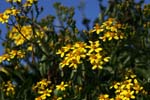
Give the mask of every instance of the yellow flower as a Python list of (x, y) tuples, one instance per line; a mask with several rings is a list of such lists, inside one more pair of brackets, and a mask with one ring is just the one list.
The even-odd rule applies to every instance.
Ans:
[(5, 55), (1, 55), (0, 58), (0, 63), (8, 59), (9, 59), (9, 55), (7, 54), (3, 54)]
[(122, 100), (123, 96), (119, 95), (116, 95), (115, 100)]
[(14, 15), (14, 16), (20, 12), (16, 9), (12, 8), (8, 8), (2, 13), (0, 13), (0, 21), (3, 25), (3, 23), (7, 23), (10, 16), (10, 15)]
[(13, 50), (9, 52), (11, 60), (12, 59), (17, 55), (17, 50)]
[(131, 78), (135, 78), (137, 76), (133, 74), (130, 75)]
[(112, 40), (115, 35), (115, 33), (113, 32), (108, 31), (108, 32), (105, 33), (105, 34), (109, 41)]
[(140, 86), (137, 80), (138, 79), (134, 79), (134, 84), (133, 89), (134, 89), (136, 94), (137, 94), (144, 88)]
[(60, 54), (61, 57), (64, 57), (65, 53), (69, 51), (71, 48), (71, 44), (69, 44), (65, 46), (60, 49), (56, 52), (56, 54)]
[(3, 25), (3, 23), (7, 23), (9, 18), (9, 15), (1, 13), (0, 14), (0, 21)]
[(4, 14), (9, 15), (13, 12), (10, 10), (12, 9), (8, 8), (4, 11)]
[(52, 83), (46, 79), (42, 79), (42, 80), (36, 83), (37, 84), (33, 86), (32, 89), (32, 90), (38, 94), (39, 95), (41, 96), (36, 97), (35, 100), (44, 100), (48, 97), (50, 97), (52, 92), (52, 88), (50, 87), (49, 89), (49, 85)]
[(105, 35), (98, 38), (100, 39), (104, 42), (105, 42), (107, 37)]
[(91, 64), (95, 63), (99, 63), (97, 62), (101, 61), (102, 56), (98, 53), (96, 54), (91, 54), (89, 55), (89, 59)]
[(77, 42), (73, 45), (72, 49), (80, 49), (80, 51), (85, 53), (87, 51), (86, 48), (87, 44), (83, 42)]
[(102, 94), (98, 97), (99, 99), (100, 100), (110, 100), (109, 97), (109, 95), (107, 94)]
[(70, 44), (65, 45), (67, 46), (61, 47), (64, 48), (66, 52), (70, 50), (72, 47), (72, 45)]
[(43, 89), (42, 90), (46, 88), (47, 88), (47, 87), (51, 82), (46, 79), (42, 79), (41, 81), (37, 82), (35, 86), (32, 87), (33, 90), (37, 89), (39, 90)]
[(115, 90), (116, 89), (118, 89), (121, 84), (118, 82), (114, 85)]
[(117, 32), (117, 27), (113, 26), (111, 26), (110, 29), (112, 32)]
[(0, 56), (0, 63), (4, 61), (10, 61), (10, 59), (14, 59), (15, 57), (18, 58), (23, 58), (25, 55), (25, 53), (20, 50), (16, 51), (18, 50), (10, 50), (12, 51), (7, 51), (9, 52)]
[(67, 64), (68, 67), (69, 63), (68, 59), (65, 58), (62, 62), (61, 61), (59, 65), (62, 67), (60, 68), (64, 68)]
[(61, 57), (65, 57), (64, 56), (67, 51), (65, 48), (63, 48), (59, 49), (56, 53), (56, 54), (60, 54)]
[(119, 40), (119, 35), (118, 37), (115, 33), (114, 39), (117, 40)]
[(58, 90), (65, 91), (66, 89), (67, 86), (68, 88), (68, 84), (64, 84), (63, 80), (60, 85), (56, 85), (56, 89)]
[(109, 21), (105, 21), (104, 24), (103, 22), (101, 27), (106, 28), (104, 29), (110, 30), (113, 22), (112, 20), (107, 20)]
[(15, 85), (12, 84), (11, 81), (6, 81), (8, 82), (3, 84), (5, 84), (4, 87), (4, 92), (5, 92), (7, 96), (12, 95), (16, 94), (15, 93)]
[(50, 97), (51, 95), (52, 90), (47, 88), (48, 89), (42, 90), (40, 90), (39, 89), (38, 94), (42, 94), (41, 95), (40, 97), (44, 100), (47, 98), (45, 97)]
[(13, 8), (7, 8), (4, 12), (3, 14), (8, 15), (12, 15), (16, 16), (19, 12), (17, 9)]
[(81, 63), (82, 62), (77, 60), (79, 59), (76, 59), (75, 57), (70, 60), (70, 64), (69, 67), (73, 67), (73, 69), (77, 69), (77, 65)]
[(14, 15), (15, 16), (21, 12), (16, 9), (13, 9), (12, 7), (11, 11), (11, 15)]
[(33, 3), (37, 2), (39, 0), (27, 0), (23, 6), (25, 7), (29, 7), (33, 5)]
[(82, 58), (85, 58), (86, 56), (86, 54), (79, 49), (74, 49), (72, 52), (74, 56), (78, 61)]
[(99, 41), (94, 41), (96, 42), (90, 41), (89, 40), (90, 46), (88, 46), (86, 47), (91, 49), (88, 51), (88, 55), (89, 54), (93, 52), (96, 52), (97, 53), (103, 50), (102, 49), (100, 46)]
[(62, 100), (64, 98), (55, 96), (50, 100)]
[(62, 97), (59, 97), (55, 100), (62, 100)]
[(103, 61), (98, 62), (100, 63), (93, 63), (92, 66), (93, 64), (92, 69), (93, 70), (98, 69), (96, 68), (102, 69), (103, 68), (102, 64), (103, 66)]
[(41, 81), (37, 83), (41, 88), (47, 87), (51, 82), (46, 79), (42, 79)]
[(37, 97), (36, 96), (35, 100), (42, 100), (41, 96)]
[(123, 91), (122, 94), (126, 96), (124, 97), (130, 100), (131, 99), (135, 99), (134, 92), (135, 91)]
[(115, 26), (116, 27), (120, 29), (121, 27), (122, 29), (122, 25), (120, 23), (116, 23)]
[(5, 0), (8, 2), (16, 2), (20, 3), (22, 0)]
[(104, 29), (97, 24), (94, 26), (94, 30), (93, 28), (92, 32), (96, 32), (98, 35), (99, 33), (104, 31)]

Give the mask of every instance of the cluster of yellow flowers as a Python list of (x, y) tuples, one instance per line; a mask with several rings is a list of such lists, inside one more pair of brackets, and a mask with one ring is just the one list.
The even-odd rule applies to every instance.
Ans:
[[(3, 23), (8, 23), (8, 21), (11, 15), (14, 16), (15, 16), (20, 13), (20, 11), (14, 8), (10, 8), (6, 9), (3, 13), (0, 13), (0, 21), (3, 25)], [(39, 0), (26, 0), (26, 1), (23, 5), (23, 7), (30, 7), (31, 6)], [(13, 3), (11, 2), (16, 3), (21, 3), (22, 0), (5, 0), (8, 2)]]
[(107, 62), (109, 61), (110, 57), (105, 57), (102, 52), (103, 49), (100, 47), (100, 45), (99, 41), (96, 41), (92, 42), (94, 41), (89, 41), (90, 45), (87, 46), (88, 49), (87, 56), (89, 56), (89, 60), (92, 65), (92, 68), (93, 70), (97, 68), (101, 69), (104, 67), (102, 65)]
[[(33, 5), (33, 3), (35, 3), (39, 0), (26, 0), (26, 1), (23, 6), (24, 7), (29, 7)], [(11, 2), (16, 3), (21, 3), (22, 0), (5, 0), (8, 2), (13, 3)]]
[(14, 8), (10, 8), (6, 9), (3, 13), (0, 13), (0, 22), (3, 23), (7, 23), (9, 18), (11, 15), (16, 16), (18, 13), (19, 15), (19, 10), (18, 10)]
[[(39, 32), (41, 31), (36, 30), (34, 34), (33, 31), (33, 30), (31, 26), (31, 25), (22, 26), (22, 27), (18, 25), (18, 26), (12, 28), (11, 32), (9, 34), (9, 38), (15, 41), (14, 42), (18, 47), (18, 45), (22, 45), (25, 41), (30, 40), (36, 38), (40, 38), (40, 39), (44, 37), (44, 32)], [(39, 39), (37, 42), (38, 43), (40, 43)]]
[(103, 55), (102, 50), (103, 50), (100, 46), (100, 45), (99, 41), (89, 41), (90, 45), (85, 44), (87, 43), (81, 42), (77, 42), (73, 45), (69, 44), (65, 46), (58, 50), (59, 51), (55, 54), (60, 54), (60, 55), (63, 59), (63, 60), (60, 64), (61, 68), (65, 67), (66, 66), (72, 67), (73, 69), (77, 69), (78, 65), (82, 63), (82, 59), (84, 59), (88, 57), (88, 62), (89, 60), (92, 65), (92, 68), (93, 70), (97, 68), (101, 69), (103, 68), (102, 65), (106, 62), (108, 62), (110, 57), (105, 57), (105, 55)]
[[(122, 31), (124, 28), (124, 26), (116, 21), (114, 18), (109, 18), (107, 21), (103, 22), (101, 26), (98, 24), (96, 24), (93, 30), (90, 31), (92, 32), (96, 32), (96, 33), (101, 35), (100, 36), (99, 38), (103, 40), (105, 43), (106, 39), (110, 40), (114, 39), (117, 40), (125, 38), (125, 36), (123, 32)], [(99, 33), (103, 33), (101, 34)]]
[(35, 86), (32, 87), (33, 91), (37, 93), (39, 93), (37, 94), (41, 96), (36, 97), (35, 100), (45, 100), (46, 98), (51, 96), (52, 91), (52, 87), (50, 87), (51, 82), (46, 79), (42, 79), (41, 81), (37, 82)]
[(14, 57), (18, 58), (22, 58), (26, 55), (25, 54), (23, 51), (19, 50), (11, 50), (9, 51), (7, 52), (9, 53), (6, 53), (0, 56), (0, 63), (4, 61), (11, 61), (9, 60), (16, 58)]
[(29, 7), (33, 5), (33, 3), (35, 3), (39, 0), (26, 0), (25, 5), (24, 3), (24, 7)]
[(99, 99), (100, 100), (126, 100), (135, 99), (137, 94), (140, 93), (142, 93), (147, 94), (147, 93), (139, 83), (136, 78), (136, 75), (132, 73), (134, 72), (130, 71), (129, 71), (127, 75), (125, 76), (125, 80), (120, 82), (115, 82), (115, 84), (110, 87), (110, 89), (114, 88), (115, 90), (115, 94), (116, 94), (115, 98), (109, 98), (109, 95), (107, 94), (102, 94), (98, 97)]
[(65, 58), (63, 60), (60, 64), (61, 68), (65, 67), (66, 65), (75, 69), (77, 68), (77, 65), (81, 63), (81, 59), (86, 57), (86, 50), (87, 52), (86, 47), (87, 46), (86, 43), (82, 42), (76, 42), (73, 46), (70, 44), (67, 45), (63, 47), (59, 50), (58, 51), (56, 54), (60, 54), (62, 58), (63, 57)]
[(122, 82), (118, 82), (113, 85), (113, 89), (114, 87), (116, 89), (115, 93), (116, 95), (115, 99), (119, 100), (117, 99), (126, 100), (135, 99), (135, 95), (139, 93), (139, 92), (143, 90), (143, 87), (139, 85), (139, 84), (136, 78), (136, 75), (132, 74), (133, 75), (128, 76), (130, 77), (126, 76), (124, 81)]
[(6, 2), (16, 2), (20, 3), (22, 0), (6, 0)]
[(5, 92), (6, 96), (10, 96), (15, 94), (15, 87), (14, 83), (13, 85), (11, 81), (6, 81), (8, 82), (4, 82), (3, 81), (2, 86), (0, 89), (2, 89), (3, 92)]
[[(51, 84), (51, 81), (49, 81), (46, 79), (42, 79), (42, 80), (36, 83), (37, 84), (33, 86), (32, 89), (34, 92), (38, 94), (38, 97), (35, 98), (35, 100), (45, 100), (49, 97), (53, 98), (51, 99), (54, 100), (52, 99), (58, 100), (62, 100), (62, 97), (57, 97), (57, 96), (52, 94), (54, 87), (55, 86)], [(55, 89), (58, 91), (65, 91), (68, 86), (69, 86), (68, 82), (66, 82), (62, 81), (59, 85), (56, 85)], [(53, 95), (53, 97), (50, 96)]]

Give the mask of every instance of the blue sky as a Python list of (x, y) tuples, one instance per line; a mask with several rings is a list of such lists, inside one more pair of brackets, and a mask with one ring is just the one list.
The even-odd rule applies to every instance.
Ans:
[[(49, 14), (55, 15), (55, 11), (53, 7), (53, 4), (56, 2), (61, 2), (63, 5), (71, 7), (72, 6), (76, 8), (75, 10), (75, 14), (74, 18), (77, 19), (77, 22), (81, 22), (76, 24), (78, 25), (76, 26), (81, 26), (81, 23), (82, 16), (78, 8), (79, 4), (80, 6), (81, 1), (82, 1), (86, 2), (85, 9), (85, 14), (88, 18), (93, 20), (94, 19), (98, 16), (99, 10), (98, 4), (98, 0), (93, 0), (91, 3), (91, 0), (39, 0), (39, 4), (42, 6), (44, 6), (44, 11), (41, 15), (41, 17), (45, 17), (48, 13)], [(5, 2), (5, 0), (1, 0), (3, 1), (0, 1), (0, 5), (4, 5), (3, 6), (3, 7), (1, 6), (0, 8), (0, 12), (2, 12), (9, 6), (8, 3)], [(4, 27), (5, 26), (0, 24), (0, 27), (2, 27), (1, 29), (4, 28)]]
[[(61, 2), (63, 5), (71, 7), (71, 6), (75, 7), (75, 15), (74, 17), (77, 21), (77, 26), (80, 28), (85, 28), (83, 27), (82, 26), (82, 22), (81, 24), (82, 16), (82, 15), (78, 8), (79, 4), (80, 6), (81, 1), (87, 2), (86, 3), (85, 8), (85, 12), (84, 12), (87, 18), (91, 20), (92, 20), (91, 23), (94, 19), (98, 17), (100, 11), (99, 10), (98, 0), (39, 0), (39, 4), (44, 7), (44, 11), (41, 15), (40, 17), (46, 17), (47, 14), (50, 14), (55, 15), (55, 11), (53, 7), (53, 3), (57, 2)], [(5, 2), (5, 0), (0, 0), (0, 13), (4, 11), (5, 9), (9, 7), (8, 3)], [(2, 29), (2, 31), (3, 37), (5, 33), (6, 35), (6, 31), (5, 26), (6, 25), (0, 24), (0, 29)], [(1, 45), (2, 41), (0, 39), (0, 56), (3, 52), (3, 49)], [(146, 5), (148, 3), (150, 3), (150, 0), (145, 0)], [(105, 3), (109, 0), (103, 0), (105, 5), (108, 3)], [(135, 0), (138, 1), (140, 0)]]

